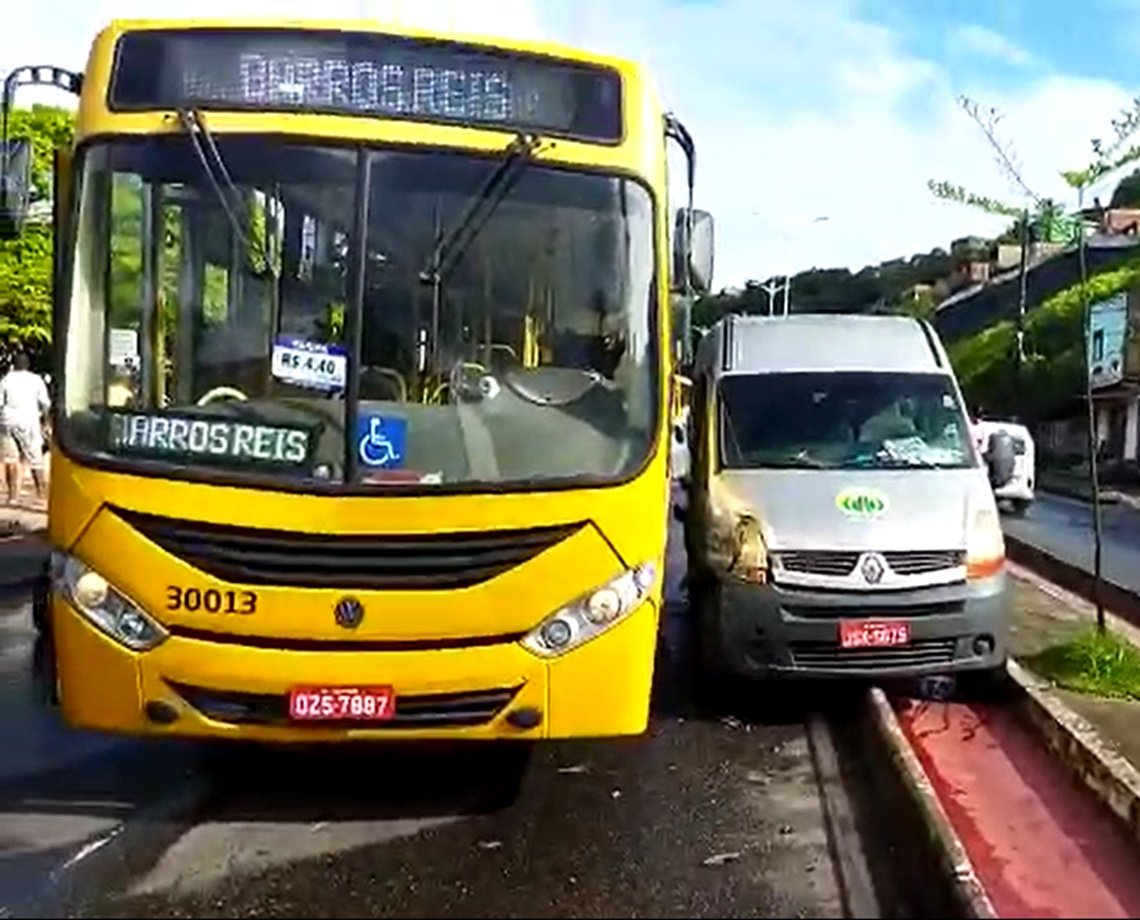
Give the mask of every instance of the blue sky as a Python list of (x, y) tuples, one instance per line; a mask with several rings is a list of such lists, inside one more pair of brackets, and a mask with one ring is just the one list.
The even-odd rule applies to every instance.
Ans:
[[(652, 67), (668, 103), (693, 130), (699, 147), (698, 202), (718, 218), (717, 285), (736, 286), (749, 279), (816, 266), (861, 265), (948, 244), (955, 236), (999, 231), (1003, 222), (930, 198), (926, 179), (946, 178), (993, 196), (1018, 201), (986, 148), (985, 141), (954, 102), (963, 91), (1003, 112), (1002, 135), (1017, 149), (1026, 179), (1037, 193), (1069, 200), (1058, 171), (1086, 164), (1090, 138), (1107, 133), (1110, 119), (1140, 91), (1135, 62), (1140, 53), (1140, 0), (852, 0), (537, 0), (321, 0), (320, 13), (332, 16), (365, 15), (472, 32), (544, 37), (635, 58)], [(45, 0), (10, 4), (0, 42), (0, 71), (21, 63), (57, 63), (79, 68), (94, 30), (113, 16), (312, 15), (312, 0)]]
[[(1078, 4), (1061, 0), (925, 0), (919, 3), (896, 0), (867, 0), (861, 5), (867, 16), (895, 27), (908, 51), (942, 61), (952, 73), (973, 77), (978, 69), (993, 80), (1028, 79), (1050, 66), (1078, 76), (1117, 78), (1133, 66), (1130, 60), (1140, 49), (1135, 28), (1140, 4), (1119, 0), (1088, 0), (1083, 12)], [(1112, 26), (1123, 18), (1129, 21), (1126, 30)]]

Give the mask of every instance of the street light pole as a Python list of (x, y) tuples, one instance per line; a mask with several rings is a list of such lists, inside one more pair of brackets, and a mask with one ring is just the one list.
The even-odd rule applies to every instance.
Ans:
[[(790, 292), (793, 276), (790, 274), (786, 274), (783, 290), (783, 303), (782, 316), (787, 317), (790, 311)], [(821, 223), (827, 222), (831, 219), (829, 215), (818, 215), (809, 223), (809, 227), (817, 225)], [(787, 254), (787, 249), (788, 237), (786, 231), (782, 235), (784, 239), (785, 249), (785, 265), (788, 261)]]

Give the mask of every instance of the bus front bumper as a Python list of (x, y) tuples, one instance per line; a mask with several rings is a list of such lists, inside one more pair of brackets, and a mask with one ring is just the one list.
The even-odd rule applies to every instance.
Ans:
[[(528, 739), (641, 734), (647, 726), (658, 610), (651, 599), (607, 632), (556, 659), (540, 659), (516, 643), (409, 651), (297, 651), (173, 636), (151, 651), (136, 653), (105, 635), (57, 595), (51, 599), (51, 631), (59, 682), (60, 704), (65, 721), (75, 728), (130, 734), (288, 742), (423, 739)], [(394, 719), (384, 722), (327, 723), (289, 721), (288, 694), (291, 687), (367, 687), (392, 686), (396, 699)]]

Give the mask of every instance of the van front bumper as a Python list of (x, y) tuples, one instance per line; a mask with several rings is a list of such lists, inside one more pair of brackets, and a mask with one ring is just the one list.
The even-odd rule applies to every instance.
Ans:
[[(1004, 572), (992, 577), (953, 585), (893, 592), (826, 592), (726, 581), (717, 588), (716, 601), (705, 614), (716, 617), (713, 632), (718, 662), (730, 673), (747, 676), (798, 676), (814, 678), (888, 678), (957, 673), (1001, 667), (1006, 661), (1010, 597)], [(847, 649), (840, 646), (840, 621), (848, 618), (908, 622), (911, 640), (903, 647)]]
[[(527, 739), (641, 734), (647, 726), (658, 610), (652, 599), (607, 632), (556, 659), (539, 659), (516, 642), (441, 649), (386, 651), (302, 651), (241, 644), (239, 637), (224, 637), (222, 642), (173, 635), (155, 649), (139, 653), (124, 647), (97, 629), (57, 594), (50, 603), (50, 630), (59, 680), (60, 704), (65, 721), (72, 727), (127, 734), (239, 739), (272, 742), (327, 742), (353, 740), (444, 739)], [(395, 719), (381, 723), (291, 722), (288, 717), (288, 692), (294, 686), (322, 687), (391, 685), (396, 695)], [(537, 724), (528, 725), (515, 714), (524, 710), (540, 714)]]

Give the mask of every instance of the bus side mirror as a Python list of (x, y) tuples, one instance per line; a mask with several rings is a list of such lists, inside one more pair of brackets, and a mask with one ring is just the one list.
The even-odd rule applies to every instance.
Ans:
[(20, 236), (30, 208), (32, 181), (32, 144), (28, 139), (8, 140), (0, 146), (0, 239), (9, 240)]
[(683, 280), (688, 277), (695, 293), (707, 293), (711, 288), (714, 258), (714, 222), (711, 213), (696, 209), (691, 210), (691, 235), (688, 209), (682, 208), (676, 212), (673, 239), (673, 276), (675, 288), (683, 289)]

